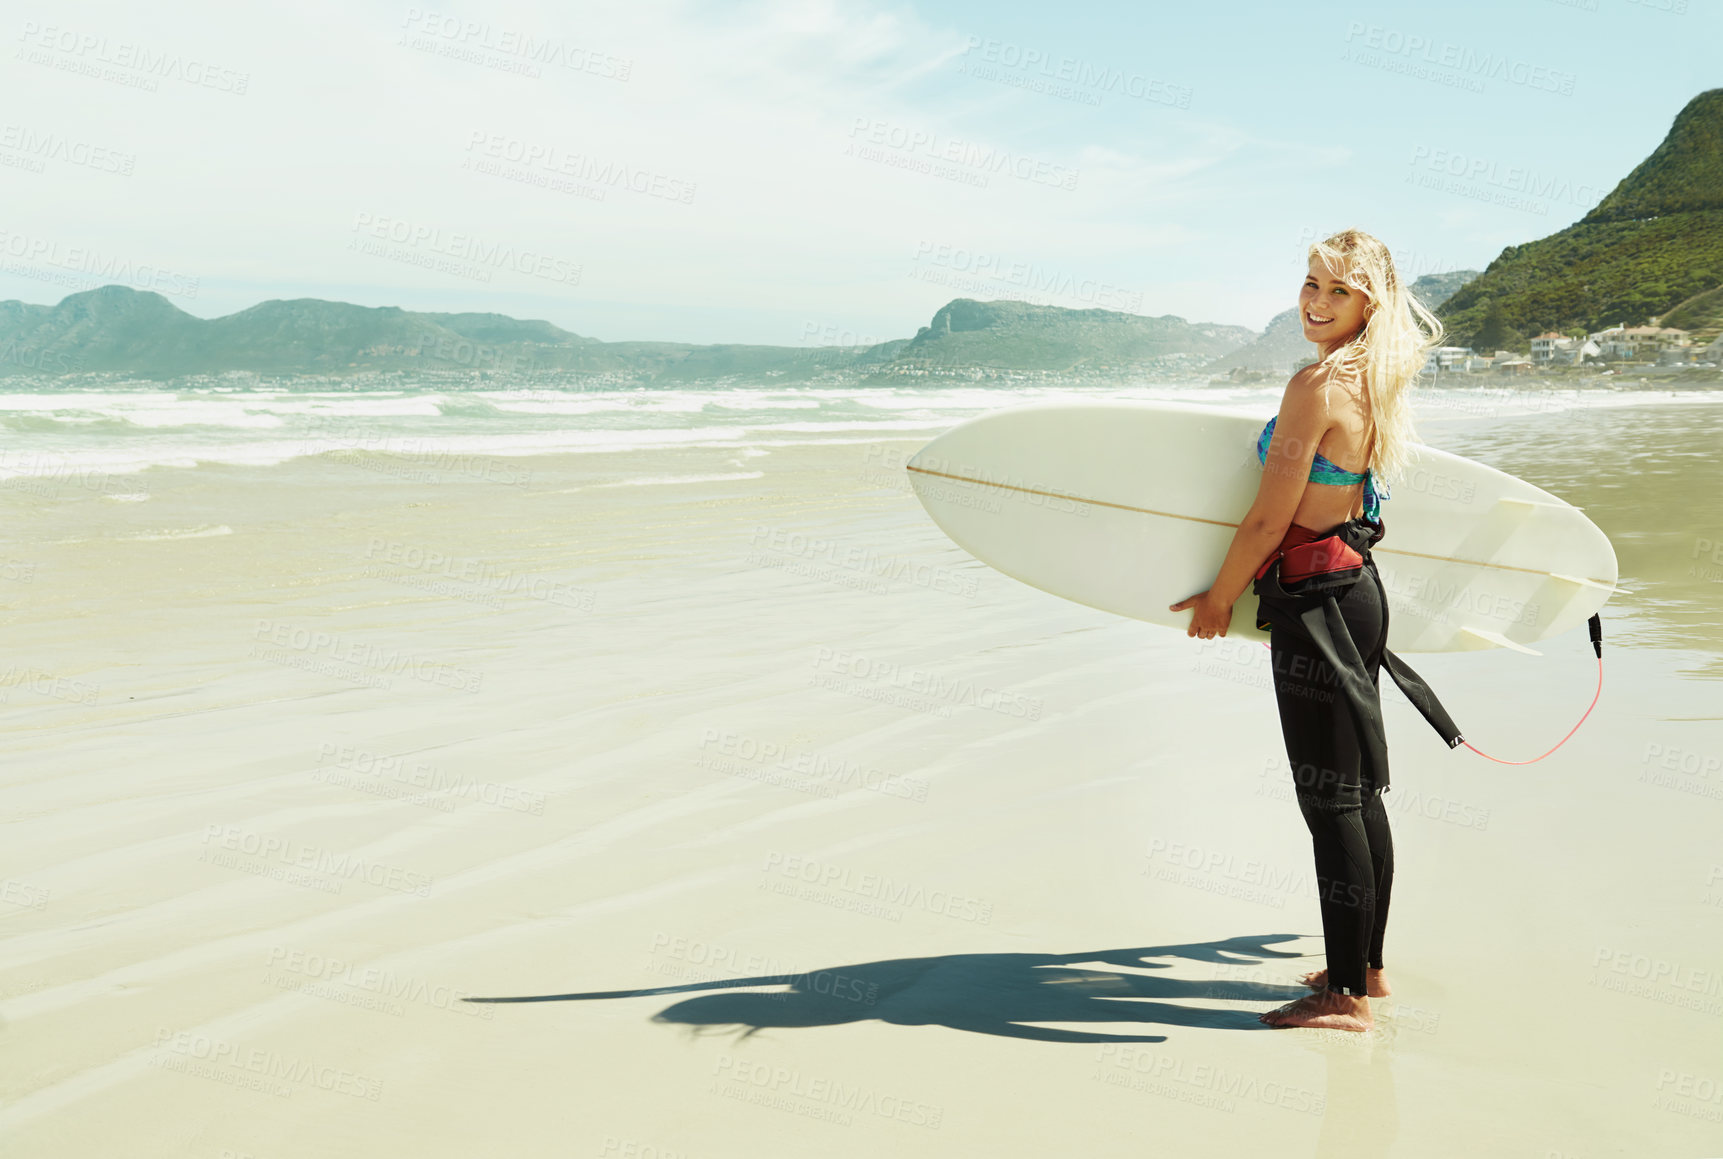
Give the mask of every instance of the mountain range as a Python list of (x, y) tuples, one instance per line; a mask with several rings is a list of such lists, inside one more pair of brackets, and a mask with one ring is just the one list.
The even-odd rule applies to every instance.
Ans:
[(1188, 371), (1257, 337), (1246, 327), (1189, 323), (1175, 316), (1149, 317), (1097, 309), (1077, 310), (1012, 301), (955, 300), (945, 305), (914, 337), (859, 347), (789, 347), (637, 341), (603, 342), (539, 321), (482, 313), (427, 313), (314, 299), (272, 300), (218, 319), (197, 319), (157, 293), (113, 285), (68, 296), (55, 306), (0, 301), (0, 373), (115, 373), (159, 379), (239, 371), (275, 375), (321, 375), (410, 370), (488, 376), (548, 374), (670, 383), (752, 376), (790, 381), (972, 379), (1012, 375), (1097, 375)]
[[(481, 313), (429, 313), (312, 299), (274, 300), (216, 319), (197, 319), (155, 292), (108, 286), (67, 296), (55, 307), (0, 301), (0, 374), (114, 373), (156, 379), (238, 372), (286, 376), (411, 371), (490, 377), (540, 375), (673, 383), (755, 376), (792, 382), (832, 380), (873, 382), (994, 379), (1016, 377), (1170, 377), (1235, 366), (1283, 371), (1312, 354), (1293, 309), (1279, 314), (1261, 336), (1246, 327), (1018, 302), (957, 299), (943, 306), (914, 337), (859, 347), (797, 347), (633, 341), (608, 343), (561, 329), (548, 322)], [(1421, 278), (1412, 288), (1433, 308), (1476, 271)]]
[[(458, 378), (537, 377), (623, 383), (681, 383), (747, 377), (792, 382), (832, 381), (873, 383), (1052, 378), (1163, 378), (1237, 369), (1284, 372), (1313, 355), (1293, 308), (1276, 316), (1262, 333), (1240, 326), (1012, 301), (952, 300), (911, 338), (853, 347), (599, 341), (544, 322), (488, 313), (431, 313), (313, 299), (270, 300), (221, 318), (197, 319), (155, 292), (110, 285), (69, 295), (55, 305), (0, 301), (0, 376), (105, 373), (155, 379), (240, 372), (279, 376), (409, 372)], [(1506, 248), (1483, 272), (1462, 270), (1420, 277), (1410, 289), (1445, 322), (1447, 344), (1526, 350), (1530, 336), (1548, 330), (1573, 333), (1655, 320), (1692, 330), (1703, 341), (1723, 329), (1723, 88), (1700, 93), (1680, 111), (1662, 143), (1579, 222), (1549, 237)]]

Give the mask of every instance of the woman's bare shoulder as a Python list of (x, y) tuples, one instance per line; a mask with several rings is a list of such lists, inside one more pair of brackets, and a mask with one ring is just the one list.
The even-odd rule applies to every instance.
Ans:
[(1357, 373), (1349, 369), (1312, 364), (1295, 373), (1287, 388), (1286, 399), (1291, 402), (1295, 397), (1307, 398), (1309, 403), (1328, 415), (1337, 415), (1368, 406), (1367, 394)]
[(1288, 382), (1283, 394), (1282, 409), (1292, 409), (1326, 416), (1332, 408), (1331, 389), (1334, 383), (1333, 372), (1317, 364), (1312, 364), (1296, 371)]

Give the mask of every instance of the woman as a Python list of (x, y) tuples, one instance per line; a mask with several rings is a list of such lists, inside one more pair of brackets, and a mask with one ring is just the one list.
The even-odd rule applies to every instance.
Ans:
[[(1440, 322), (1404, 290), (1385, 244), (1363, 231), (1345, 230), (1311, 246), (1299, 304), (1304, 336), (1318, 345), (1319, 361), (1295, 373), (1258, 444), (1264, 468), (1257, 497), (1238, 529), (1212, 588), (1171, 606), (1194, 611), (1187, 634), (1205, 639), (1226, 635), (1234, 604), (1252, 582), (1261, 599), (1259, 625), (1269, 629), (1276, 698), (1299, 806), (1312, 837), (1328, 967), (1302, 979), (1315, 993), (1258, 1016), (1266, 1024), (1366, 1031), (1374, 1024), (1367, 997), (1388, 995), (1381, 954), (1393, 869), (1392, 843), (1381, 794), (1388, 782), (1377, 685), (1388, 627), (1387, 599), (1368, 548), (1383, 536), (1376, 480), (1402, 467), (1411, 435), (1407, 389), (1443, 333)], [(1403, 673), (1389, 654), (1390, 673), (1412, 695)], [(1430, 718), (1420, 685), (1414, 699)]]

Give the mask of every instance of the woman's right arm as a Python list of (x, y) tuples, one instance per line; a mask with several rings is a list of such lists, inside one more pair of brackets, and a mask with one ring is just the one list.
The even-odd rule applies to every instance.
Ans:
[(1213, 598), (1228, 604), (1235, 603), (1249, 586), (1257, 570), (1282, 541), (1303, 496), (1318, 444), (1333, 422), (1323, 387), (1327, 373), (1307, 368), (1294, 375), (1284, 393), (1255, 500), (1241, 522), (1212, 589)]

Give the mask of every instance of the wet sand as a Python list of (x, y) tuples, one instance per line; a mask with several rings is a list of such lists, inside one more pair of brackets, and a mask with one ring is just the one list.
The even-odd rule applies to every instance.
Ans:
[[(1265, 1029), (1255, 1014), (1303, 993), (1293, 978), (1322, 963), (1314, 880), (1259, 647), (1186, 637), (1051, 598), (976, 564), (926, 520), (900, 469), (919, 441), (505, 459), (465, 470), (359, 453), (258, 468), (156, 469), (103, 489), (73, 478), (1, 487), (0, 597), (10, 642), (3, 687), (13, 750), (0, 781), (1, 1136), (15, 1156), (903, 1155), (1590, 1156), (1723, 1153), (1723, 922), (1722, 554), (1723, 404), (1526, 415), (1431, 414), (1426, 439), (1509, 470), (1585, 507), (1616, 542), (1627, 593), (1606, 607), (1606, 691), (1590, 722), (1551, 759), (1522, 769), (1447, 750), (1391, 687), (1383, 691), (1395, 759), (1390, 805), (1398, 864), (1386, 958), (1395, 988), (1370, 1035)], [(1536, 755), (1565, 733), (1591, 698), (1596, 670), (1583, 630), (1546, 643), (1540, 658), (1501, 652), (1415, 657), (1476, 745), (1511, 760)]]

